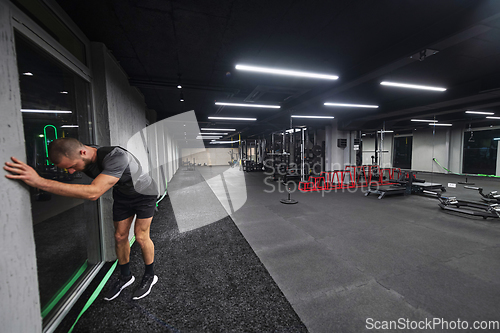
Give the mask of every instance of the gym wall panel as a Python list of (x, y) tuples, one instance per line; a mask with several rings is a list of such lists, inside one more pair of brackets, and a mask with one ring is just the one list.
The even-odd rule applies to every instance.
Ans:
[(450, 132), (450, 150), (449, 165), (446, 167), (453, 172), (458, 173), (462, 173), (463, 144), (463, 130), (462, 126), (454, 126)]
[[(349, 164), (349, 154), (350, 148), (349, 132), (339, 131), (337, 128), (337, 123), (335, 119), (330, 126), (325, 126), (325, 169), (328, 171), (335, 170), (344, 169), (346, 164)], [(337, 145), (337, 139), (346, 139), (348, 144), (347, 148), (339, 148)]]
[[(32, 332), (37, 333), (42, 331), (34, 236), (29, 190), (25, 185), (18, 181), (9, 180), (3, 176), (7, 173), (2, 169), (0, 180), (0, 200), (2, 207), (0, 211), (0, 250), (1, 254), (0, 259), (0, 323), (2, 332)], [(13, 29), (11, 22), (11, 14), (9, 6), (4, 0), (0, 0), (0, 108), (2, 115), (2, 120), (0, 124), (0, 156), (3, 163), (9, 160), (11, 156), (15, 156), (26, 162), (24, 138), (19, 82), (16, 60)]]
[(393, 164), (393, 150), (394, 137), (393, 133), (384, 133), (384, 137), (382, 141), (381, 142), (381, 147), (382, 153), (379, 153), (379, 162), (381, 167), (384, 168), (391, 168)]
[(373, 137), (365, 136), (363, 137), (362, 138), (362, 151), (363, 149), (362, 158), (362, 164), (365, 165), (369, 165), (373, 164), (371, 156), (375, 156), (375, 140)]
[(432, 160), (435, 158), (439, 161), (441, 165), (446, 166), (449, 164), (449, 156), (450, 142), (449, 129), (436, 128), (434, 134), (432, 128), (413, 132), (412, 164), (412, 170), (443, 173), (447, 173), (443, 169)]

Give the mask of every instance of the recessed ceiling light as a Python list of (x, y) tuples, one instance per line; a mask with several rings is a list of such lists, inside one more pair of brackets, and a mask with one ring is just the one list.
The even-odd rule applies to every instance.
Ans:
[(290, 117), (295, 118), (306, 118), (323, 119), (334, 119), (334, 117), (332, 116), (314, 116), (298, 115), (293, 115)]
[(177, 88), (180, 89), (183, 87), (179, 84), (178, 86), (177, 84)]
[(320, 74), (316, 73), (304, 72), (288, 70), (284, 69), (270, 68), (253, 66), (243, 65), (236, 65), (235, 69), (241, 70), (258, 72), (275, 74), (282, 75), (292, 76), (305, 77), (322, 79), (333, 80), (337, 80), (339, 77), (335, 75)]
[(416, 122), (426, 122), (435, 123), (439, 121), (437, 120), (433, 120), (417, 119), (411, 119), (411, 121)]
[(250, 121), (255, 121), (258, 119), (254, 118), (244, 118), (226, 117), (208, 117), (208, 119), (219, 120), (233, 120)]
[(22, 74), (22, 75), (27, 76), (34, 76), (34, 74), (30, 72), (25, 72), (23, 73)]
[(489, 112), (475, 111), (465, 111), (465, 113), (470, 114), (474, 114), (489, 115), (494, 115), (494, 113), (493, 112)]
[(235, 131), (235, 129), (228, 129), (212, 128), (200, 128), (200, 130), (218, 131)]
[(377, 108), (380, 106), (376, 105), (371, 105), (355, 104), (337, 103), (331, 103), (327, 102), (323, 104), (326, 106), (330, 106), (347, 107), (351, 107), (368, 108)]
[(66, 91), (60, 91), (61, 94), (68, 94), (68, 92)]
[(60, 127), (65, 128), (77, 128), (80, 126), (76, 125), (63, 125)]
[(219, 102), (215, 102), (215, 105), (230, 106), (245, 107), (264, 108), (275, 108), (279, 109), (280, 107), (281, 106), (275, 105), (269, 105), (255, 104), (251, 104), (233, 103)]
[(384, 81), (380, 83), (382, 85), (398, 87), (404, 88), (417, 89), (427, 90), (438, 91), (446, 91), (446, 88), (429, 86), (418, 85), (402, 83)]
[(440, 123), (431, 123), (428, 125), (433, 126), (452, 126), (452, 124)]
[(30, 113), (72, 113), (72, 111), (62, 110), (48, 110), (30, 109), (21, 109), (21, 112)]

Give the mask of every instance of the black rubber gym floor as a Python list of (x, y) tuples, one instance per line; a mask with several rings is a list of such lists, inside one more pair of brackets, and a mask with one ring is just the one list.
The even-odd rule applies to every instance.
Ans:
[[(73, 332), (308, 332), (291, 306), (231, 219), (227, 217), (204, 227), (179, 234), (169, 197), (166, 197), (160, 204), (151, 226), (151, 237), (155, 244), (155, 272), (159, 278), (150, 295), (138, 301), (131, 301), (131, 292), (140, 280), (144, 270), (140, 247), (135, 243), (131, 250), (131, 265), (133, 273), (138, 279), (131, 288), (125, 289), (118, 298), (110, 302), (104, 301), (101, 295), (80, 319)], [(67, 332), (91, 292), (86, 291), (70, 313), (58, 327), (57, 332)], [(188, 178), (196, 177), (203, 181), (200, 173), (187, 173)], [(93, 282), (88, 290), (93, 290), (97, 282)], [(179, 171), (176, 177), (182, 177), (183, 172)], [(102, 278), (103, 272), (95, 280)]]

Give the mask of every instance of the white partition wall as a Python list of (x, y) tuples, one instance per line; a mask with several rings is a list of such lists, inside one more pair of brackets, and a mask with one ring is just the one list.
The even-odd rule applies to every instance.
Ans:
[(432, 172), (444, 173), (447, 172), (432, 160), (436, 158), (439, 163), (445, 167), (449, 165), (449, 156), (450, 142), (449, 129), (438, 128), (434, 129), (430, 127), (429, 129), (414, 131), (413, 136), (412, 161), (412, 170)]

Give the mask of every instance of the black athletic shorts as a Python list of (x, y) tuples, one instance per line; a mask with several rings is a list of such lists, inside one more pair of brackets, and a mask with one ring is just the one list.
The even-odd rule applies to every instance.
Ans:
[(156, 209), (156, 203), (157, 197), (155, 196), (138, 194), (137, 196), (127, 196), (118, 191), (119, 190), (113, 189), (113, 221), (121, 221), (131, 216), (136, 215), (138, 219), (143, 219), (153, 217), (154, 213)]

